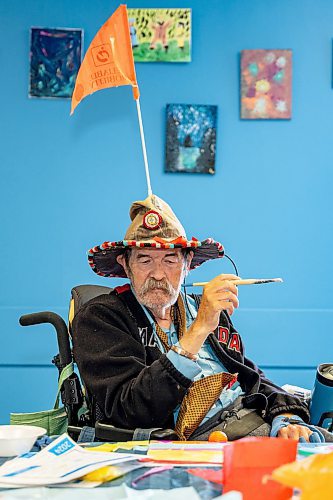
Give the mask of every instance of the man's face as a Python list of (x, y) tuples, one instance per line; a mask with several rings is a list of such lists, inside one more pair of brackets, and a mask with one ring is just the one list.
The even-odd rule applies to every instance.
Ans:
[(132, 248), (130, 256), (128, 268), (124, 261), (124, 257), (120, 256), (119, 262), (124, 266), (128, 276), (131, 280), (132, 286), (139, 302), (152, 310), (169, 307), (176, 302), (179, 294), (181, 285), (189, 267), (192, 257), (191, 253), (185, 258), (180, 248), (172, 249)]

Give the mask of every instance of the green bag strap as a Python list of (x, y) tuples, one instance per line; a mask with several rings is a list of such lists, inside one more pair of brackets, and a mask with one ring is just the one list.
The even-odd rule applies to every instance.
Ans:
[(53, 409), (58, 409), (59, 407), (59, 399), (61, 387), (64, 381), (72, 374), (73, 374), (74, 370), (73, 362), (71, 362), (71, 363), (65, 366), (62, 370), (59, 377), (58, 386), (55, 403)]

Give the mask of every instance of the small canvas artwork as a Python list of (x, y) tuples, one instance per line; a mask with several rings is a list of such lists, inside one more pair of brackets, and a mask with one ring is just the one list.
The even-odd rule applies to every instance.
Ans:
[(167, 104), (167, 126), (166, 149), (166, 172), (202, 173), (211, 174), (215, 173), (216, 126), (217, 118), (217, 106), (213, 105), (199, 105)]
[(29, 96), (43, 98), (70, 98), (73, 92), (76, 78), (81, 62), (83, 30), (79, 29), (69, 29), (31, 28), (30, 47), (30, 77)]
[(291, 96), (292, 74), (292, 50), (243, 50), (241, 53), (241, 119), (291, 119)]
[(187, 62), (191, 61), (191, 9), (180, 8), (158, 9), (140, 9), (128, 9), (128, 14), (132, 47), (135, 62)]

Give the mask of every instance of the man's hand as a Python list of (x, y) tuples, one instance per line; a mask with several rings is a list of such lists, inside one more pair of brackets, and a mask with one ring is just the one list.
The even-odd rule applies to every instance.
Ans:
[(235, 284), (239, 277), (232, 274), (222, 274), (210, 281), (204, 288), (200, 305), (197, 316), (190, 328), (184, 335), (181, 340), (181, 347), (194, 354), (198, 353), (202, 345), (210, 333), (215, 330), (219, 323), (220, 314), (222, 310), (227, 310), (230, 315), (234, 312), (234, 309), (238, 307), (238, 290)]
[(313, 432), (312, 430), (304, 426), (295, 424), (289, 424), (278, 431), (277, 437), (283, 438), (286, 439), (292, 439), (299, 440), (301, 437), (305, 439), (305, 441), (309, 442), (309, 438), (310, 436)]
[(311, 442), (316, 443), (325, 442), (325, 439), (319, 429), (314, 426), (309, 424), (305, 424), (299, 416), (288, 413), (284, 413), (274, 418), (272, 425), (271, 434), (272, 437), (279, 437), (285, 439), (293, 439), (297, 440), (301, 442)]
[(208, 330), (208, 333), (215, 330), (219, 323), (220, 314), (222, 310), (227, 310), (230, 316), (233, 314), (235, 308), (237, 308), (239, 304), (238, 299), (238, 289), (234, 282), (240, 278), (235, 275), (229, 274), (222, 274), (210, 281), (204, 288), (200, 305), (195, 323), (201, 327)]

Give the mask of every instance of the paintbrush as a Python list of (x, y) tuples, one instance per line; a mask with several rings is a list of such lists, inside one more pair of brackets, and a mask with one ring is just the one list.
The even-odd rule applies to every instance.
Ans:
[[(268, 279), (249, 279), (229, 280), (232, 281), (236, 286), (243, 285), (247, 285), (262, 284), (276, 282), (282, 282), (284, 281), (280, 278), (272, 278)], [(210, 282), (193, 282), (195, 283), (184, 284), (183, 287), (187, 287), (204, 286)]]

